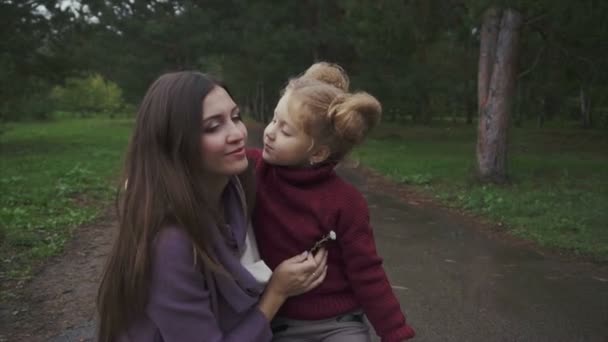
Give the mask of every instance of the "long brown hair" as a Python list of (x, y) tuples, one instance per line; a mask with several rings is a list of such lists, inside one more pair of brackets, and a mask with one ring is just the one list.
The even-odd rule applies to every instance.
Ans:
[(152, 242), (163, 225), (174, 224), (185, 230), (192, 240), (198, 258), (204, 265), (216, 270), (220, 267), (211, 254), (211, 236), (208, 226), (218, 219), (206, 197), (205, 180), (202, 176), (202, 158), (200, 144), (202, 117), (202, 101), (215, 86), (224, 86), (209, 76), (196, 72), (179, 72), (162, 75), (150, 86), (139, 108), (132, 137), (127, 151), (122, 179), (120, 183), (117, 207), (119, 222), (119, 232), (106, 265), (98, 293), (97, 302), (99, 316), (98, 341), (103, 342), (115, 340), (145, 309), (149, 287)]

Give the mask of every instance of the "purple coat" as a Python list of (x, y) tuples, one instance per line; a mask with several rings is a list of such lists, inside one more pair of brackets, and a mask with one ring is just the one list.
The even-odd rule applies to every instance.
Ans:
[[(232, 278), (209, 272), (201, 272), (200, 263), (195, 266), (193, 245), (187, 234), (177, 227), (167, 227), (161, 231), (155, 241), (153, 252), (150, 290), (145, 314), (133, 323), (125, 333), (120, 337), (118, 341), (159, 341), (170, 342), (211, 341), (238, 341), (265, 342), (273, 339), (269, 322), (256, 306), (263, 288), (241, 264), (238, 256), (244, 249), (247, 226), (246, 217), (234, 182), (230, 182), (223, 196), (224, 206), (229, 218), (228, 223), (232, 230), (233, 238), (228, 241), (218, 236), (214, 249), (217, 258), (231, 274)], [(217, 309), (213, 309), (212, 300), (217, 300)], [(211, 280), (213, 286), (208, 286)], [(215, 291), (208, 290), (215, 287)]]

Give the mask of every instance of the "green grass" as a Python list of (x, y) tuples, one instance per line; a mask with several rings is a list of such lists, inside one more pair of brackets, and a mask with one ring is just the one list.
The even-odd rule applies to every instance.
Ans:
[(592, 257), (599, 261), (608, 261), (608, 132), (560, 128), (536, 129), (511, 129), (509, 155), (509, 173), (512, 183), (506, 186), (480, 185), (472, 180), (475, 160), (475, 127), (430, 128), (393, 125), (382, 125), (355, 154), (362, 162), (399, 182), (410, 184), (435, 196), (445, 204), (466, 209), (501, 223), (514, 235), (535, 241), (544, 246), (563, 249)]
[[(474, 161), (475, 128), (424, 128), (394, 125), (387, 125), (379, 128), (368, 142), (356, 151), (356, 155), (366, 164), (390, 176), (397, 181), (412, 184), (432, 193), (445, 203), (467, 209), (506, 224), (513, 234), (537, 241), (542, 245), (567, 249), (605, 261), (608, 257), (608, 140), (605, 132), (570, 129), (515, 129), (511, 137), (510, 172), (513, 182), (510, 186), (480, 186), (471, 181), (470, 176)], [(6, 125), (0, 137), (0, 281), (26, 279), (31, 276), (33, 267), (45, 258), (60, 253), (76, 227), (95, 219), (113, 200), (116, 179), (131, 127), (131, 121), (95, 118), (58, 120), (44, 123), (23, 123)]]
[(128, 120), (93, 119), (63, 120), (40, 123), (29, 123), (9, 124), (0, 138), (0, 257), (0, 281), (26, 279), (31, 275), (33, 265), (46, 258), (61, 252), (65, 243), (70, 237), (75, 227), (94, 220), (113, 198), (115, 181), (126, 145), (131, 126)]

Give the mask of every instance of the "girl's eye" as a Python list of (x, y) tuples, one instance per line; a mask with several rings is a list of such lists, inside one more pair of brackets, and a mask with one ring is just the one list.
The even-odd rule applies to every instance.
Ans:
[(287, 132), (283, 131), (282, 132), (283, 134), (288, 137), (292, 135)]
[(232, 116), (232, 120), (236, 122), (237, 121), (242, 121), (242, 117), (240, 113), (238, 113)]

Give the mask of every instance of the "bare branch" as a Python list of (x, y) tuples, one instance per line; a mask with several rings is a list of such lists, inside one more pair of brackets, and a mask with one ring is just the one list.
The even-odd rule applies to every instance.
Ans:
[[(593, 80), (596, 76), (597, 67), (593, 61), (587, 57), (577, 54), (567, 49), (565, 45), (560, 43), (559, 39), (560, 37), (563, 42), (564, 38), (558, 36), (558, 32), (552, 31), (554, 38), (553, 40), (543, 28), (536, 25), (531, 26), (540, 34), (542, 39), (549, 44), (555, 47), (559, 51), (568, 59), (581, 61), (589, 67), (590, 75), (591, 75), (590, 79)], [(582, 74), (579, 73), (579, 77), (584, 78)]]
[(526, 20), (523, 24), (524, 25), (531, 25), (547, 16), (547, 13), (542, 13), (538, 15), (530, 18)]
[(540, 59), (540, 57), (544, 51), (546, 47), (546, 45), (543, 45), (539, 50), (535, 59), (531, 67), (524, 71), (520, 73), (517, 77), (518, 79), (521, 78), (522, 78), (529, 73), (531, 73), (533, 70), (537, 65)]

